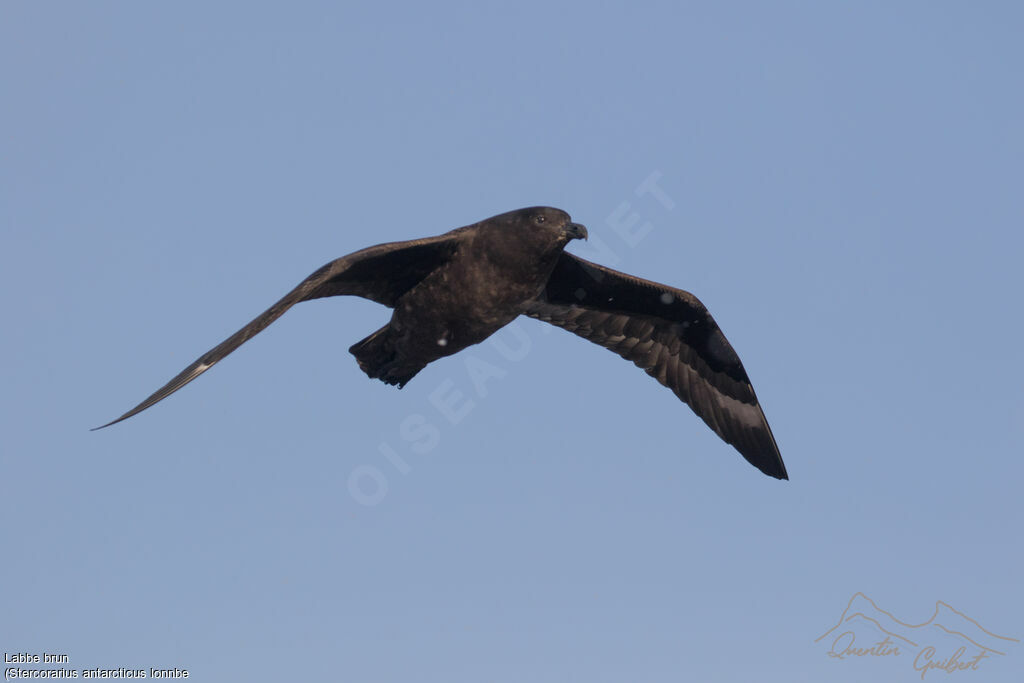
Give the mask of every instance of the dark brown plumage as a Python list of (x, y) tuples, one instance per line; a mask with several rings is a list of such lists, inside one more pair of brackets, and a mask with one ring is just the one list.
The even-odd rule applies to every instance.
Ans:
[(569, 241), (587, 236), (585, 227), (571, 222), (569, 214), (555, 208), (535, 207), (506, 213), (435, 237), (377, 245), (343, 257), (320, 268), (261, 315), (200, 358), (140, 404), (100, 429), (135, 415), (183, 387), (301, 301), (337, 295), (359, 295), (395, 309), (390, 322), (349, 349), (366, 375), (401, 387), (429, 363), (480, 342), (522, 314), (554, 324), (609, 349), (636, 364), (684, 401), (723, 439), (766, 475), (788, 479), (781, 455), (740, 360), (704, 306), (692, 294), (605, 268), (562, 251)]

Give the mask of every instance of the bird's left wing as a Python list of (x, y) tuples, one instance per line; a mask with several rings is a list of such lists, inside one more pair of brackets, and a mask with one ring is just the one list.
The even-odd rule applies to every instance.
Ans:
[(561, 327), (602, 346), (633, 362), (687, 403), (723, 440), (732, 445), (753, 465), (769, 476), (788, 480), (787, 472), (770, 428), (739, 358), (703, 304), (691, 293), (615, 271), (563, 252), (541, 296), (526, 307), (527, 315)]
[(114, 420), (94, 429), (101, 429), (131, 417), (160, 401), (189, 383), (269, 325), (297, 303), (318, 298), (341, 295), (356, 295), (392, 307), (399, 298), (437, 268), (447, 262), (458, 248), (459, 234), (465, 229), (457, 229), (439, 236), (410, 241), (381, 244), (358, 251), (328, 263), (313, 273), (277, 302), (227, 339), (200, 357), (162, 387), (135, 407)]

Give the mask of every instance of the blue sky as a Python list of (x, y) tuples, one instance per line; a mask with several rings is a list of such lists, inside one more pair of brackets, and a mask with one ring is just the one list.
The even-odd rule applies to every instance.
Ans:
[[(191, 680), (498, 681), (921, 681), (910, 647), (899, 656), (829, 658), (825, 634), (858, 591), (907, 624), (925, 623), (941, 600), (998, 636), (1023, 639), (1024, 373), (1020, 311), (1024, 164), (1022, 10), (1016, 3), (437, 3), (419, 6), (336, 3), (5, 3), (0, 24), (0, 257), (6, 316), (0, 419), (3, 473), (0, 644), (5, 652), (66, 653), (73, 668), (188, 668)], [(782, 483), (761, 475), (646, 374), (597, 346), (532, 320), (425, 370), (402, 391), (366, 379), (346, 348), (387, 321), (387, 309), (352, 297), (303, 303), (185, 390), (132, 420), (93, 434), (329, 260), (372, 244), (439, 233), (511, 209), (540, 203), (564, 208), (592, 234), (570, 251), (698, 295), (744, 359), (793, 479)], [(1005, 652), (956, 677), (985, 682), (1019, 680), (1024, 647), (1004, 639)], [(432, 426), (437, 442), (418, 449), (402, 436), (407, 419)], [(454, 424), (430, 397), (458, 395), (464, 416)], [(480, 389), (466, 363), (498, 368)], [(621, 221), (635, 219), (640, 238), (623, 239)], [(935, 635), (935, 659), (957, 646)], [(636, 191), (652, 177), (665, 196)]]

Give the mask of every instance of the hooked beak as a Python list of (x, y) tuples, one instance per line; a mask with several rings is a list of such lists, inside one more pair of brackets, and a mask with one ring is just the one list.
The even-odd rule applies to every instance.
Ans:
[(575, 223), (569, 223), (565, 228), (567, 234), (569, 235), (570, 239), (582, 239), (586, 240), (588, 237), (588, 233), (586, 227), (581, 224)]

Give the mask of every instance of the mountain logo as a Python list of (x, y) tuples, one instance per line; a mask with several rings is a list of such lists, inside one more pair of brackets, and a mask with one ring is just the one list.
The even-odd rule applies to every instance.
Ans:
[(894, 658), (909, 661), (923, 681), (927, 673), (934, 671), (949, 673), (977, 671), (988, 658), (1007, 656), (1011, 649), (1020, 643), (1018, 639), (1000, 635), (986, 629), (975, 620), (943, 601), (937, 601), (932, 615), (927, 621), (917, 624), (904, 622), (880, 607), (864, 593), (857, 592), (850, 599), (836, 624), (813, 641), (828, 646), (827, 656), (840, 660), (862, 658)]

